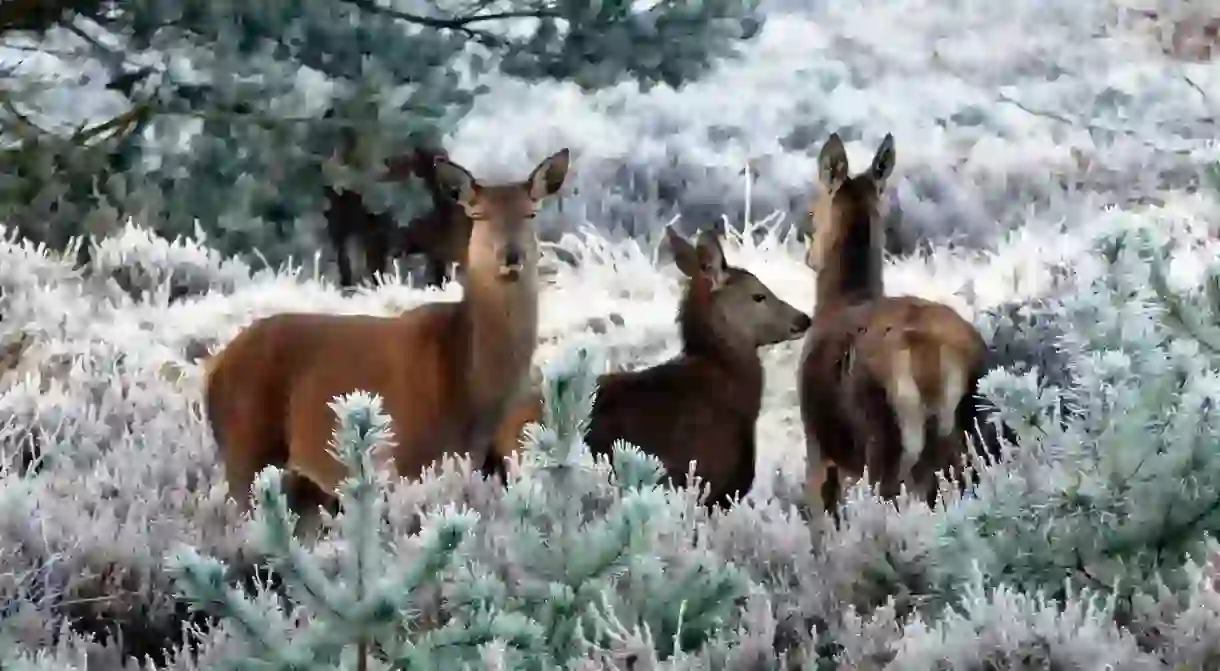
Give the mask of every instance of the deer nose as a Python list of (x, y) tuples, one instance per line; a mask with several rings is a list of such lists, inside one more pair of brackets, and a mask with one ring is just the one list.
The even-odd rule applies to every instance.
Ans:
[(813, 323), (811, 319), (808, 315), (802, 314), (795, 319), (792, 325), (792, 332), (797, 334), (802, 333), (809, 329)]
[(517, 267), (522, 265), (522, 255), (519, 249), (515, 248), (505, 249), (503, 256), (503, 265), (507, 267)]

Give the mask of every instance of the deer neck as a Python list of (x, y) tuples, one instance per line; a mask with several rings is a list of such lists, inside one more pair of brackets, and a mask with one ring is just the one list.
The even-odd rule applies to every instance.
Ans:
[(691, 279), (688, 289), (679, 306), (677, 319), (682, 340), (683, 355), (688, 358), (705, 360), (714, 364), (731, 378), (732, 382), (726, 384), (726, 391), (742, 402), (733, 404), (746, 410), (760, 405), (764, 376), (762, 362), (754, 344), (737, 335), (724, 321), (724, 317), (713, 306), (710, 286), (705, 279)]
[(474, 273), (467, 276), (463, 304), (468, 335), (466, 382), (468, 393), (477, 408), (494, 408), (518, 392), (521, 385), (527, 381), (537, 341), (538, 323), (538, 294), (536, 269), (531, 269), (514, 283), (506, 283)]
[(845, 226), (826, 256), (822, 268), (817, 272), (814, 314), (846, 305), (870, 301), (884, 295), (882, 276), (882, 252), (884, 244), (884, 231), (879, 217), (867, 217), (867, 220), (851, 222)]

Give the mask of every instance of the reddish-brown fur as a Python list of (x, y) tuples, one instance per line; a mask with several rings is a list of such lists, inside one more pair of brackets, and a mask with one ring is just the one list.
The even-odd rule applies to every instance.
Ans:
[(894, 165), (893, 138), (887, 135), (867, 172), (850, 176), (845, 150), (838, 134), (832, 134), (819, 156), (819, 172), (824, 192), (812, 207), (815, 230), (806, 261), (817, 271), (815, 321), (807, 336), (798, 378), (798, 390), (807, 446), (807, 493), (812, 510), (835, 511), (840, 489), (839, 470), (859, 478), (866, 466), (886, 497), (896, 496), (900, 481), (932, 502), (936, 494), (934, 471), (953, 465), (960, 467), (966, 453), (966, 431), (976, 414), (975, 388), (983, 369), (986, 344), (976, 329), (949, 306), (914, 297), (885, 297), (882, 282), (883, 225), (880, 212), (882, 191)]
[[(679, 305), (677, 320), (683, 343), (682, 353), (670, 361), (643, 370), (602, 374), (585, 441), (594, 453), (609, 454), (615, 440), (622, 438), (660, 459), (674, 482), (684, 485), (691, 460), (696, 460), (696, 474), (707, 484), (709, 504), (723, 504), (750, 491), (755, 475), (755, 426), (760, 409), (764, 375), (757, 348), (801, 337), (810, 324), (810, 317), (775, 296), (757, 277), (745, 270), (728, 265), (715, 234), (703, 233), (695, 247), (668, 228), (666, 237), (681, 271), (690, 279)], [(520, 404), (500, 430), (496, 452), (504, 456), (517, 448), (524, 423), (539, 421), (542, 401), (536, 396)]]
[(483, 186), (463, 168), (443, 158), (437, 160), (437, 169), (473, 222), (462, 301), (425, 304), (397, 317), (287, 313), (256, 320), (207, 363), (206, 406), (234, 498), (244, 503), (255, 473), (268, 465), (282, 466), (329, 494), (346, 474), (341, 464), (326, 452), (336, 419), (327, 404), (334, 396), (360, 389), (380, 394), (391, 419), (396, 446), (392, 453), (398, 474), (413, 477), (445, 453), (468, 454), (482, 466), (504, 413), (528, 384), (531, 359), (536, 346), (539, 250), (533, 220), (539, 201), (559, 191), (567, 174), (569, 155), (566, 149), (544, 160), (523, 183)]

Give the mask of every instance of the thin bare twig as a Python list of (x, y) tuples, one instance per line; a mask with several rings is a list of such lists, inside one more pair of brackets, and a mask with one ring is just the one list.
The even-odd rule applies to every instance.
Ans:
[(486, 30), (477, 30), (473, 26), (480, 23), (517, 19), (529, 19), (560, 18), (560, 13), (545, 9), (517, 10), (486, 13), (476, 13), (458, 17), (432, 17), (415, 14), (375, 4), (375, 0), (344, 0), (350, 5), (368, 13), (391, 17), (417, 25), (442, 30), (455, 30), (484, 43), (498, 42), (500, 38)]
[[(1004, 94), (998, 94), (997, 101), (1011, 104), (1032, 115), (1050, 119), (1068, 125), (1083, 127), (1091, 131), (1117, 134), (1133, 139), (1147, 147), (1158, 151), (1163, 148), (1157, 143), (1142, 137), (1139, 133), (1130, 129), (1106, 127), (1079, 119), (1072, 119), (1057, 113), (1032, 108)], [(1191, 153), (1186, 149), (1178, 149), (1171, 153), (1184, 155)]]
[(479, 23), (525, 18), (560, 18), (557, 12), (542, 9), (505, 11), (486, 14), (477, 14), (461, 17), (428, 17), (374, 4), (373, 0), (345, 0), (351, 5), (367, 12), (391, 17), (418, 25), (439, 29), (464, 29)]
[[(1200, 86), (1188, 76), (1183, 76), (1188, 85), (1197, 91), (1205, 103), (1212, 107), (1215, 107), (1214, 103), (1211, 98), (1204, 89)], [(1208, 116), (1207, 120), (1214, 121), (1215, 117)]]

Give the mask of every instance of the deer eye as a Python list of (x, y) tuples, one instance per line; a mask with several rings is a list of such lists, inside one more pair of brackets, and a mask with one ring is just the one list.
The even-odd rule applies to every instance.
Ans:
[(766, 295), (761, 293), (755, 293), (752, 297), (753, 301), (760, 303), (766, 301)]

